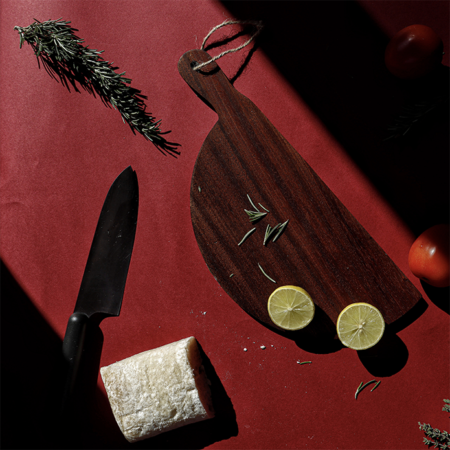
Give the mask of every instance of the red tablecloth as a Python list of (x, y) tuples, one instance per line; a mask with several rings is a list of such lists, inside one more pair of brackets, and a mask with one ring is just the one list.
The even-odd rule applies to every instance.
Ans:
[[(448, 414), (442, 412), (443, 399), (449, 398), (449, 337), (448, 290), (426, 288), (408, 270), (407, 255), (414, 238), (427, 227), (448, 220), (448, 114), (445, 107), (424, 119), (402, 140), (382, 142), (383, 134), (405, 104), (422, 101), (432, 90), (448, 97), (449, 2), (430, 1), (320, 2), (110, 1), (2, 0), (0, 17), (1, 167), (2, 349), (2, 442), (4, 447), (128, 448), (114, 420), (97, 367), (193, 335), (202, 347), (210, 373), (217, 417), (132, 445), (141, 448), (197, 448), (262, 449), (285, 448), (338, 449), (424, 449), (418, 421), (449, 430)], [(218, 116), (196, 97), (177, 72), (177, 61), (188, 50), (199, 48), (208, 31), (228, 18), (263, 20), (266, 27), (253, 52), (252, 45), (217, 62), (241, 93), (253, 101), (328, 185), (422, 293), (424, 298), (405, 320), (391, 327), (388, 340), (377, 351), (359, 354), (329, 342), (295, 342), (262, 326), (241, 310), (211, 276), (197, 246), (190, 219), (189, 194), (191, 175), (198, 152)], [(94, 388), (83, 400), (85, 407), (76, 433), (56, 437), (54, 410), (57, 362), (68, 318), (73, 310), (100, 209), (113, 179), (129, 165), (137, 172), (140, 191), (138, 228), (120, 317), (104, 319), (95, 338), (98, 357), (94, 372)], [(70, 21), (87, 46), (103, 51), (104, 60), (113, 61), (149, 99), (145, 102), (171, 141), (181, 144), (179, 158), (162, 155), (140, 135), (134, 135), (116, 112), (88, 93), (69, 91), (46, 73), (27, 44), (19, 50), (19, 36), (14, 27), (61, 17)], [(444, 40), (443, 80), (427, 85), (403, 82), (388, 74), (382, 57), (388, 40), (396, 31), (415, 22), (431, 26)], [(382, 380), (378, 388), (353, 398), (358, 384), (374, 379)], [(243, 42), (244, 37), (209, 51), (212, 55)], [(217, 32), (212, 42), (239, 31), (239, 27)]]

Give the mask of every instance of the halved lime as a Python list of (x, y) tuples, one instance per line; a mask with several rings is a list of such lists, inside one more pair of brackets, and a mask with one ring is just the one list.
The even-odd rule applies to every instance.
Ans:
[(337, 322), (337, 334), (343, 345), (355, 350), (364, 350), (372, 347), (378, 343), (382, 337), (385, 329), (385, 324), (383, 316), (376, 307), (367, 303), (353, 303), (344, 308), (339, 315)]
[(315, 306), (309, 294), (302, 288), (295, 286), (288, 285), (277, 288), (270, 296), (268, 302), (268, 312), (271, 319), (276, 325), (283, 329), (292, 331), (301, 329), (307, 326), (313, 319), (315, 311)]

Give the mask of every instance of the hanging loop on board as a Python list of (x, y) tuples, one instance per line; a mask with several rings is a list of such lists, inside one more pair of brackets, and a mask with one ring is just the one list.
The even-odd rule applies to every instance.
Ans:
[(226, 20), (221, 24), (213, 28), (207, 35), (204, 39), (200, 50), (204, 50), (206, 42), (211, 35), (216, 31), (222, 27), (229, 25), (253, 25), (256, 29), (255, 31), (247, 41), (238, 47), (234, 49), (230, 49), (223, 52), (209, 60), (193, 67), (193, 70), (197, 71), (209, 64), (217, 60), (227, 54), (236, 52), (242, 49), (248, 45), (259, 35), (263, 28), (262, 22), (258, 21), (240, 21)]

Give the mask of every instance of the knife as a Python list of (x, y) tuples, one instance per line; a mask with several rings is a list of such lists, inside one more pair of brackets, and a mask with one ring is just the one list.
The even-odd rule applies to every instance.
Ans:
[(134, 242), (137, 222), (139, 197), (137, 175), (130, 165), (116, 179), (111, 186), (105, 200), (97, 225), (73, 314), (70, 316), (63, 342), (63, 356), (67, 370), (67, 376), (63, 394), (62, 412), (66, 411), (72, 401), (77, 378), (85, 344), (86, 331), (89, 323), (99, 323), (104, 317), (119, 316)]

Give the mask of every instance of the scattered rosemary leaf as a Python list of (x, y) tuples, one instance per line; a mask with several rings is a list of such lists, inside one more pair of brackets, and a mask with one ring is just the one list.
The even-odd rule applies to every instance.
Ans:
[(233, 272), (232, 274), (229, 275), (230, 278), (234, 276)]
[(244, 208), (244, 210), (247, 214), (248, 215), (251, 222), (255, 222), (261, 219), (268, 214), (265, 212), (253, 211), (245, 210)]
[(198, 191), (201, 192), (201, 188), (202, 187), (198, 186)]
[(264, 238), (263, 245), (265, 246), (267, 242), (270, 238), (270, 237), (273, 233), (280, 225), (281, 224), (278, 224), (273, 228), (270, 227), (270, 224), (268, 224), (266, 228), (265, 236)]
[(313, 362), (311, 361), (306, 361), (302, 362), (298, 361), (296, 362), (300, 365), (306, 364), (310, 364)]
[(249, 236), (257, 229), (255, 228), (252, 229), (246, 233), (242, 239), (238, 244), (239, 247), (247, 238)]
[(371, 380), (363, 385), (362, 381), (358, 388), (355, 394), (355, 399), (357, 399), (357, 397), (362, 390), (369, 385), (376, 382), (376, 380)]
[(274, 280), (269, 276), (267, 274), (263, 269), (259, 263), (258, 264), (258, 265), (261, 271), (268, 279), (274, 283), (276, 283), (276, 281)]
[(255, 206), (251, 199), (249, 195), (247, 194), (248, 199), (252, 207), (253, 207), (256, 212), (259, 212), (258, 208)]
[(355, 393), (355, 399), (357, 399), (357, 397), (363, 384), (363, 382), (361, 382), (357, 389)]
[(287, 221), (280, 225), (279, 225), (277, 234), (276, 235), (273, 240), (274, 243), (282, 233), (286, 227), (289, 221), (289, 218)]

